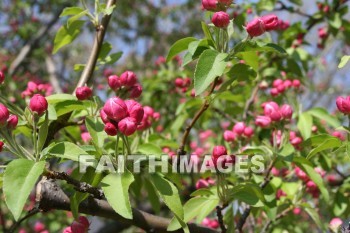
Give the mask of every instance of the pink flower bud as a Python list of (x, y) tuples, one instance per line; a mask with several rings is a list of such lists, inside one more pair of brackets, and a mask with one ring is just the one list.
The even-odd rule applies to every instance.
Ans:
[(29, 107), (32, 112), (36, 112), (39, 116), (43, 114), (47, 109), (48, 107), (48, 103), (46, 99), (46, 98), (39, 94), (35, 94), (30, 100)]
[(212, 152), (212, 156), (213, 160), (217, 160), (220, 157), (224, 155), (227, 155), (227, 151), (225, 147), (220, 145), (219, 146), (215, 146)]
[(253, 136), (254, 132), (254, 130), (250, 127), (246, 127), (244, 130), (244, 135), (249, 138)]
[(103, 122), (103, 123), (107, 124), (105, 123), (109, 122), (108, 116), (107, 115), (103, 110), (103, 109), (100, 110), (100, 115), (101, 119)]
[(117, 91), (122, 85), (120, 79), (117, 75), (110, 75), (108, 78), (108, 84), (111, 89), (115, 91)]
[(273, 81), (273, 87), (277, 88), (279, 86), (283, 84), (285, 82), (281, 79), (277, 79)]
[(238, 135), (242, 135), (244, 132), (244, 128), (245, 130), (246, 126), (244, 122), (239, 122), (235, 124), (233, 128), (233, 132)]
[(295, 171), (296, 176), (300, 179), (305, 182), (308, 182), (309, 180), (309, 178), (305, 172), (298, 167), (295, 167), (294, 171)]
[(246, 29), (248, 34), (252, 37), (256, 37), (262, 35), (264, 32), (265, 34), (265, 29), (263, 21), (259, 18), (256, 18), (247, 24)]
[(265, 103), (264, 108), (264, 112), (265, 116), (266, 116), (270, 117), (272, 121), (280, 121), (282, 117), (281, 112), (280, 114), (279, 106), (274, 102), (267, 102), (269, 103)]
[(124, 101), (121, 99), (117, 97), (113, 97), (109, 99), (108, 99), (103, 108), (103, 110), (109, 118), (113, 120), (118, 121), (126, 117), (127, 117), (128, 113), (127, 107)]
[(220, 11), (215, 13), (214, 14), (212, 18), (212, 23), (217, 27), (221, 28), (225, 28), (229, 25), (230, 21), (229, 15), (226, 12)]
[(210, 221), (209, 226), (210, 227), (214, 229), (220, 228), (218, 227), (220, 226), (218, 220), (214, 219)]
[(345, 140), (345, 138), (344, 134), (338, 131), (336, 131), (332, 133), (332, 136), (336, 137), (343, 141)]
[(278, 17), (275, 15), (267, 15), (262, 17), (261, 18), (262, 22), (263, 20), (264, 26), (266, 31), (269, 31), (278, 29), (279, 23)]
[(103, 75), (104, 77), (108, 77), (113, 74), (113, 69), (109, 68), (107, 68), (103, 71)]
[(127, 136), (129, 136), (133, 134), (137, 129), (137, 123), (135, 119), (131, 117), (129, 117), (122, 119), (118, 124), (118, 128), (120, 132)]
[(84, 87), (78, 87), (76, 90), (76, 96), (78, 99), (79, 100), (84, 100), (89, 99), (92, 95), (92, 89), (86, 86), (82, 86)]
[(41, 222), (36, 222), (34, 226), (34, 231), (39, 233), (45, 230), (45, 225)]
[(0, 72), (0, 84), (2, 84), (4, 82), (5, 78), (5, 76), (3, 72), (1, 70)]
[(92, 139), (92, 138), (89, 132), (83, 132), (82, 134), (81, 132), (81, 137), (83, 142), (85, 143), (89, 143)]
[(0, 153), (2, 151), (4, 146), (4, 142), (2, 141), (0, 141)]
[(301, 213), (301, 209), (299, 208), (295, 208), (294, 207), (293, 212), (295, 215), (299, 215)]
[(278, 200), (283, 196), (287, 196), (287, 195), (282, 189), (278, 189), (276, 195), (276, 199)]
[(141, 96), (143, 90), (141, 85), (139, 84), (137, 84), (131, 87), (129, 92), (130, 98), (136, 98), (140, 97), (140, 94)]
[(154, 111), (152, 107), (148, 106), (144, 106), (144, 112), (147, 116), (152, 117), (153, 117)]
[(113, 124), (109, 122), (108, 121), (105, 125), (104, 130), (108, 135), (113, 136), (117, 135), (117, 127)]
[(5, 106), (1, 104), (0, 105), (0, 126), (5, 124), (9, 118), (9, 112), (6, 106)]
[(270, 91), (271, 96), (275, 97), (279, 95), (279, 92), (277, 88), (272, 88)]
[(339, 111), (345, 114), (350, 114), (350, 96), (346, 97), (346, 98), (339, 96), (338, 98), (337, 96), (336, 103), (337, 107)]
[(295, 79), (294, 81), (293, 79), (292, 86), (295, 88), (299, 88), (301, 84), (300, 80)]
[(283, 93), (285, 91), (285, 87), (283, 83), (281, 84), (277, 87), (277, 89), (279, 93)]
[(313, 190), (314, 190), (318, 189), (317, 185), (312, 181), (311, 180), (307, 182), (306, 185), (307, 188), (312, 191)]
[(290, 139), (290, 143), (294, 146), (297, 146), (302, 143), (302, 138), (298, 137), (295, 138), (291, 140)]
[(126, 86), (131, 87), (136, 84), (137, 80), (136, 74), (130, 71), (125, 71), (120, 77), (120, 84), (121, 82), (122, 86)]
[(334, 231), (338, 232), (338, 231), (340, 227), (343, 223), (343, 221), (339, 218), (334, 218), (330, 221), (329, 225), (329, 229), (330, 228)]
[(227, 142), (231, 142), (235, 141), (236, 137), (235, 133), (232, 131), (226, 130), (223, 135), (224, 140)]
[(318, 34), (319, 38), (323, 39), (327, 38), (328, 35), (326, 29), (324, 28), (319, 28), (318, 30)]
[(13, 129), (16, 128), (16, 127), (18, 123), (18, 117), (15, 115), (10, 115), (8, 120), (7, 121), (7, 126), (9, 129)]
[(290, 27), (290, 23), (287, 21), (279, 20), (278, 23), (278, 29), (281, 30), (285, 30), (289, 28)]
[(216, 0), (202, 0), (202, 7), (207, 10), (212, 11), (216, 11), (217, 9), (217, 5), (218, 1)]
[(38, 85), (35, 83), (31, 81), (29, 81), (27, 85), (27, 90), (33, 93), (37, 92), (38, 90)]
[(258, 126), (263, 127), (261, 128), (269, 127), (271, 123), (271, 121), (270, 117), (266, 116), (257, 116), (256, 121), (255, 119), (255, 124)]
[(175, 86), (179, 88), (182, 88), (184, 85), (184, 80), (181, 78), (176, 78), (175, 81)]
[(144, 110), (141, 105), (137, 102), (133, 100), (126, 100), (125, 103), (127, 107), (130, 118), (131, 117), (135, 119), (137, 123), (140, 123), (142, 121), (144, 114)]
[(153, 117), (154, 120), (157, 121), (161, 118), (161, 116), (159, 112), (154, 112)]
[(63, 233), (73, 233), (71, 227), (69, 226), (70, 227), (66, 227), (63, 231)]
[(196, 184), (195, 187), (196, 185), (196, 189), (208, 188), (209, 187), (209, 183), (205, 180), (203, 179), (199, 179)]
[(290, 88), (292, 85), (292, 81), (288, 79), (284, 81), (283, 85), (284, 85), (286, 89)]
[(293, 110), (291, 106), (287, 104), (286, 104), (282, 106), (280, 110), (283, 118), (286, 119), (290, 120), (291, 119), (293, 114)]

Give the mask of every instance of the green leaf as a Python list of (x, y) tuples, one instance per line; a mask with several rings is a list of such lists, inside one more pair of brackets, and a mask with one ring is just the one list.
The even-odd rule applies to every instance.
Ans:
[(230, 78), (240, 81), (248, 81), (253, 79), (256, 78), (257, 74), (251, 66), (244, 64), (238, 63), (233, 66), (227, 74)]
[(297, 126), (304, 140), (308, 139), (311, 135), (313, 122), (312, 116), (307, 112), (303, 112), (299, 117), (299, 118)]
[(309, 109), (308, 113), (317, 118), (325, 121), (330, 125), (335, 128), (337, 128), (341, 126), (341, 124), (338, 119), (334, 116), (330, 115), (328, 111), (326, 109), (320, 108), (314, 108), (310, 110)]
[(53, 146), (48, 152), (48, 154), (49, 154), (56, 157), (67, 159), (74, 161), (79, 161), (79, 156), (82, 155), (87, 155), (87, 152), (82, 149), (78, 146), (70, 142), (62, 142)]
[(227, 64), (228, 63), (224, 60), (227, 58), (227, 54), (216, 52), (218, 51), (208, 49), (203, 52), (199, 58), (196, 68), (194, 76), (194, 86), (196, 95), (199, 95), (206, 90), (207, 87), (213, 82), (215, 78), (220, 76), (223, 74)]
[(318, 187), (319, 188), (323, 198), (327, 203), (329, 200), (329, 194), (327, 189), (326, 188), (322, 178), (314, 169), (313, 166), (310, 161), (305, 158), (301, 157), (295, 157), (293, 161), (299, 167), (309, 176), (311, 180), (315, 182), (315, 183)]
[(79, 7), (66, 7), (62, 12), (60, 15), (60, 17), (71, 15), (75, 15), (79, 14), (84, 11), (84, 9)]
[[(221, 201), (216, 197), (197, 197), (190, 199), (184, 206), (184, 222), (188, 223), (188, 222), (197, 217), (196, 222), (198, 223), (202, 222), (202, 220), (212, 212), (219, 203)], [(174, 231), (180, 228), (181, 228), (181, 226), (179, 222), (178, 222), (176, 218), (173, 218), (167, 229), (169, 231)]]
[(81, 28), (85, 22), (86, 21), (79, 20), (75, 20), (77, 21), (72, 22), (69, 27), (66, 25), (61, 26), (57, 33), (55, 37), (54, 44), (53, 54), (57, 53), (58, 50), (64, 46), (71, 43), (75, 38), (79, 35)]
[(96, 149), (100, 150), (101, 153), (104, 146), (104, 142), (107, 137), (107, 135), (104, 130), (104, 125), (100, 117), (92, 117), (88, 116), (90, 117), (86, 117), (85, 122), (87, 129), (91, 136)]
[(13, 215), (16, 221), (20, 218), (23, 208), (27, 200), (29, 195), (33, 188), (37, 180), (42, 173), (45, 166), (45, 162), (43, 161), (35, 163), (34, 161), (23, 159), (17, 159), (9, 163), (6, 168), (3, 179), (3, 189), (5, 196), (5, 201), (9, 209)]
[(333, 28), (338, 29), (342, 26), (342, 19), (340, 13), (336, 12), (338, 13), (335, 13), (331, 15), (329, 23)]
[(311, 152), (307, 155), (307, 159), (309, 160), (315, 155), (320, 152), (325, 150), (330, 149), (336, 148), (341, 146), (342, 144), (341, 140), (337, 138), (334, 137), (326, 140), (318, 146), (310, 151)]
[(237, 199), (255, 207), (260, 207), (264, 205), (263, 202), (265, 202), (265, 199), (260, 187), (254, 184), (240, 184), (233, 187), (233, 188), (229, 190), (230, 192), (230, 197), (233, 199)]
[(336, 194), (335, 197), (333, 207), (333, 211), (336, 217), (337, 216), (341, 216), (347, 209), (349, 205), (349, 203), (348, 199), (344, 194), (344, 192), (343, 192), (339, 189)]
[(139, 152), (145, 155), (154, 155), (152, 156), (156, 155), (159, 156), (163, 153), (160, 147), (152, 143), (147, 143), (140, 145), (138, 149)]
[(163, 175), (158, 173), (152, 173), (154, 174), (150, 174), (151, 181), (157, 191), (158, 195), (161, 197), (164, 202), (175, 215), (177, 217), (181, 219), (184, 219), (184, 212), (180, 198), (178, 191), (175, 185), (169, 181), (170, 180), (165, 179)]
[(46, 112), (45, 117), (45, 119), (42, 125), (40, 126), (38, 138), (38, 150), (40, 153), (45, 143), (48, 133), (48, 127), (49, 123), (48, 114), (49, 116), (48, 112)]
[(99, 62), (101, 66), (102, 65), (109, 64), (114, 64), (116, 62), (122, 57), (123, 53), (124, 52), (116, 52), (118, 53), (114, 53), (106, 57), (106, 58)]
[(349, 62), (350, 58), (350, 56), (346, 55), (347, 56), (343, 56), (341, 59), (340, 63), (338, 67), (340, 69), (344, 67), (345, 67), (345, 65)]
[(319, 228), (324, 229), (324, 228), (321, 221), (319, 216), (317, 212), (314, 208), (308, 207), (303, 208), (305, 209), (305, 210), (309, 215), (315, 223), (316, 223)]
[(47, 100), (49, 104), (54, 104), (68, 100), (76, 100), (78, 99), (74, 96), (69, 94), (53, 94), (55, 95), (51, 95), (47, 97), (46, 96), (46, 100)]
[(167, 56), (166, 61), (168, 62), (172, 60), (176, 55), (187, 49), (189, 44), (194, 41), (197, 41), (197, 39), (193, 37), (188, 37), (179, 40), (172, 45)]
[(129, 193), (128, 191), (131, 184), (134, 180), (132, 173), (125, 168), (125, 172), (120, 174), (118, 173), (108, 175), (101, 181), (102, 185), (101, 185), (105, 195), (108, 202), (117, 213), (127, 219), (132, 219), (132, 211), (129, 198)]
[(206, 38), (212, 42), (213, 44), (214, 39), (207, 24), (206, 23), (202, 21), (201, 24), (203, 32)]
[(154, 187), (147, 178), (143, 181), (145, 182), (145, 187), (147, 191), (148, 197), (148, 198), (153, 209), (156, 213), (159, 213), (161, 209), (161, 206), (159, 198), (157, 195), (156, 191)]

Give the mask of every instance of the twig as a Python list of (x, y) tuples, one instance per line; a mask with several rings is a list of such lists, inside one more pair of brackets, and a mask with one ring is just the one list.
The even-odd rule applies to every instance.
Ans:
[(197, 112), (189, 125), (187, 126), (182, 138), (180, 146), (177, 152), (178, 157), (179, 156), (187, 154), (186, 153), (184, 150), (187, 140), (191, 130), (197, 121), (205, 111), (209, 108), (210, 102), (210, 100), (208, 99), (213, 92), (217, 84), (218, 77), (217, 77), (212, 84), (211, 88), (207, 96), (207, 97), (199, 111)]
[(40, 211), (41, 210), (36, 207), (32, 209), (28, 212), (28, 214), (26, 215), (18, 221), (12, 225), (12, 226), (9, 230), (8, 232), (10, 233), (14, 233), (17, 228), (19, 227), (22, 222), (31, 217), (35, 215), (40, 212)]
[(221, 233), (226, 233), (227, 231), (227, 230), (224, 223), (223, 218), (222, 212), (223, 208), (224, 207), (217, 206), (216, 209), (218, 220), (221, 230)]
[[(17, 56), (11, 64), (9, 68), (9, 75), (11, 76), (15, 74), (22, 63), (35, 47), (39, 42), (41, 40), (47, 35), (50, 29), (58, 20), (62, 10), (59, 10), (53, 17), (49, 23), (41, 28), (39, 30), (35, 37), (28, 41), (26, 45), (22, 48)], [(62, 7), (64, 8), (70, 5), (71, 4), (66, 4)]]
[(259, 88), (258, 84), (254, 89), (251, 95), (251, 96), (246, 103), (245, 106), (242, 119), (244, 122), (247, 119), (248, 113), (251, 106), (254, 102), (258, 93), (259, 89)]
[(213, 110), (223, 117), (234, 123), (237, 123), (238, 121), (230, 116), (230, 115), (221, 110), (217, 108), (213, 108)]
[[(90, 82), (93, 74), (100, 51), (102, 46), (106, 31), (106, 29), (108, 26), (112, 14), (108, 14), (110, 15), (106, 15), (102, 18), (101, 25), (100, 25), (96, 27), (97, 33), (96, 33), (94, 42), (91, 54), (86, 65), (78, 83), (76, 87), (80, 87), (85, 85), (85, 84)], [(116, 0), (108, 0), (106, 7), (107, 8), (111, 7), (116, 4)]]
[(85, 182), (81, 182), (69, 176), (67, 173), (63, 172), (49, 171), (47, 171), (43, 174), (47, 177), (51, 179), (55, 179), (64, 180), (69, 184), (73, 185), (75, 189), (76, 190), (80, 192), (87, 193), (88, 193), (94, 196), (95, 198), (102, 199), (104, 198), (104, 194), (102, 190), (92, 186), (89, 184)]
[(273, 222), (275, 222), (286, 216), (293, 208), (292, 207), (288, 207), (288, 208), (284, 210), (284, 211), (277, 215), (275, 219), (273, 220), (269, 220), (264, 226), (261, 232), (262, 233), (268, 232), (267, 231)]

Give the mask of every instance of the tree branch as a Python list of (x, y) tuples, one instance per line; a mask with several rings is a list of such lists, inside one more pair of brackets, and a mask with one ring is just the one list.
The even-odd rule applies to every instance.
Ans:
[(42, 39), (47, 35), (50, 29), (58, 20), (62, 10), (64, 8), (70, 5), (71, 4), (65, 4), (62, 9), (58, 11), (51, 20), (48, 24), (39, 29), (38, 34), (37, 32), (36, 36), (26, 43), (26, 45), (22, 48), (17, 56), (11, 64), (9, 70), (9, 75), (11, 76), (15, 74), (20, 66), (26, 58), (36, 46), (39, 42)]
[[(82, 202), (79, 206), (79, 212), (82, 213), (115, 220), (124, 224), (129, 224), (141, 228), (147, 232), (162, 233), (168, 233), (167, 228), (170, 222), (170, 219), (156, 216), (134, 208), (132, 209), (133, 219), (127, 219), (116, 213), (107, 201), (96, 199), (89, 197), (88, 199)], [(53, 209), (70, 211), (70, 198), (64, 193), (60, 187), (51, 180), (48, 180), (44, 178), (38, 183), (36, 191), (36, 200), (38, 204), (38, 208), (43, 211), (48, 211)], [(199, 226), (195, 224), (188, 224), (191, 233), (218, 233), (217, 231), (204, 227)], [(171, 231), (174, 233), (179, 233), (183, 231), (178, 229), (177, 231)]]
[[(111, 18), (112, 14), (110, 14), (104, 16), (100, 25), (96, 28), (97, 32), (95, 36), (95, 38), (91, 54), (80, 78), (76, 87), (77, 88), (85, 85), (85, 84), (90, 82), (93, 74), (100, 51), (103, 43), (107, 27)], [(108, 8), (116, 4), (116, 0), (108, 0), (106, 8)]]
[(49, 76), (50, 84), (51, 84), (53, 88), (56, 93), (62, 93), (62, 90), (60, 86), (59, 80), (57, 76), (57, 73), (54, 61), (51, 55), (47, 55), (49, 56), (46, 56), (45, 61), (47, 69)]
[(208, 99), (210, 96), (214, 91), (219, 77), (217, 77), (212, 84), (211, 89), (210, 89), (206, 99), (203, 104), (199, 111), (197, 112), (189, 125), (187, 126), (182, 138), (180, 146), (177, 152), (178, 157), (179, 156), (187, 154), (186, 153), (184, 150), (190, 132), (194, 126), (197, 121), (205, 111), (209, 108), (210, 102)]

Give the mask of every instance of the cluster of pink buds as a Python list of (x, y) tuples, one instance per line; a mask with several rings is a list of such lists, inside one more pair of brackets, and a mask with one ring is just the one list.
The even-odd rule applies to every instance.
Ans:
[(325, 45), (326, 41), (326, 40), (328, 37), (328, 33), (326, 28), (319, 28), (318, 31), (319, 40), (317, 46), (318, 48), (323, 49)]
[(221, 11), (226, 11), (229, 6), (233, 3), (233, 0), (202, 0), (202, 9), (204, 9), (210, 11), (216, 12)]
[(215, 168), (221, 167), (222, 168), (226, 167), (229, 164), (235, 164), (235, 156), (233, 155), (228, 155), (227, 150), (225, 146), (220, 145), (214, 147), (212, 153), (212, 161)]
[(225, 130), (223, 137), (226, 142), (233, 142), (240, 137), (251, 138), (254, 134), (254, 129), (248, 126), (243, 122), (238, 122), (233, 126), (232, 131), (228, 130)]
[(138, 82), (136, 74), (130, 71), (126, 71), (120, 75), (120, 78), (116, 75), (110, 75), (108, 78), (108, 84), (113, 91), (118, 92), (127, 93), (130, 98), (138, 98), (142, 93), (142, 87)]
[(22, 98), (29, 97), (31, 97), (35, 95), (36, 94), (40, 94), (44, 96), (48, 96), (52, 94), (53, 89), (51, 85), (49, 84), (38, 84), (32, 81), (29, 81), (27, 85), (26, 91), (25, 89), (21, 94)]
[(334, 131), (332, 134), (332, 136), (339, 138), (341, 141), (345, 141), (346, 139), (344, 133), (339, 131)]
[(285, 104), (280, 107), (279, 106), (276, 102), (270, 101), (271, 102), (266, 102), (262, 104), (262, 106), (264, 110), (264, 116), (257, 116), (256, 121), (255, 119), (255, 124), (263, 128), (269, 127), (272, 122), (279, 122), (284, 120), (289, 121), (291, 120), (293, 114), (293, 110), (291, 106), (286, 104)]
[(15, 129), (18, 123), (18, 117), (15, 115), (11, 115), (9, 111), (5, 105), (0, 104), (0, 128), (5, 126), (9, 129)]
[(271, 87), (270, 92), (271, 96), (275, 97), (279, 95), (284, 93), (287, 90), (291, 88), (299, 89), (301, 84), (300, 80), (296, 79), (292, 80), (288, 79), (284, 80), (280, 79), (275, 79), (272, 84), (272, 89)]
[(274, 166), (271, 170), (271, 173), (273, 176), (280, 177), (278, 176), (282, 177), (286, 177), (289, 173), (289, 169), (284, 167), (285, 168), (278, 169), (275, 167)]
[(215, 219), (205, 218), (202, 222), (201, 224), (206, 227), (212, 228), (215, 229), (219, 228), (220, 225), (219, 224), (218, 220)]
[(317, 4), (318, 9), (322, 12), (326, 14), (330, 11), (330, 6), (326, 4), (319, 2)]
[(267, 15), (255, 19), (247, 24), (246, 29), (250, 37), (257, 37), (265, 33), (266, 32), (279, 29), (279, 20), (277, 16), (275, 15)]
[(179, 78), (181, 77), (177, 78), (176, 78), (174, 82), (176, 88), (180, 89), (183, 93), (187, 92), (187, 91), (191, 84), (191, 80), (189, 77), (183, 78)]
[(212, 185), (215, 185), (216, 181), (211, 178), (209, 178), (203, 179), (202, 178), (197, 181), (195, 187), (196, 185), (196, 189), (208, 188), (209, 187)]
[(90, 225), (90, 224), (87, 218), (83, 216), (80, 216), (78, 219), (78, 221), (74, 221), (71, 225), (72, 226), (66, 227), (63, 231), (63, 233), (87, 233), (89, 229)]
[[(296, 175), (299, 179), (303, 181), (303, 182), (306, 186), (306, 191), (311, 194), (314, 198), (318, 198), (320, 193), (320, 192), (317, 186), (308, 176), (303, 170), (298, 167), (295, 167), (294, 171)], [(323, 178), (325, 176), (325, 172), (323, 170), (319, 168), (315, 168), (314, 170)]]
[(136, 131), (138, 126), (141, 122), (144, 116), (144, 110), (142, 106), (137, 102), (133, 100), (127, 100), (125, 101), (117, 97), (112, 97), (106, 101), (105, 105), (100, 111), (100, 115), (102, 120), (105, 124), (105, 130), (108, 135), (113, 136), (117, 135), (118, 131), (127, 136), (132, 135)]
[(82, 86), (84, 87), (79, 87), (77, 88), (75, 94), (76, 92), (76, 96), (78, 100), (86, 100), (92, 97), (93, 94), (92, 89), (86, 86)]

